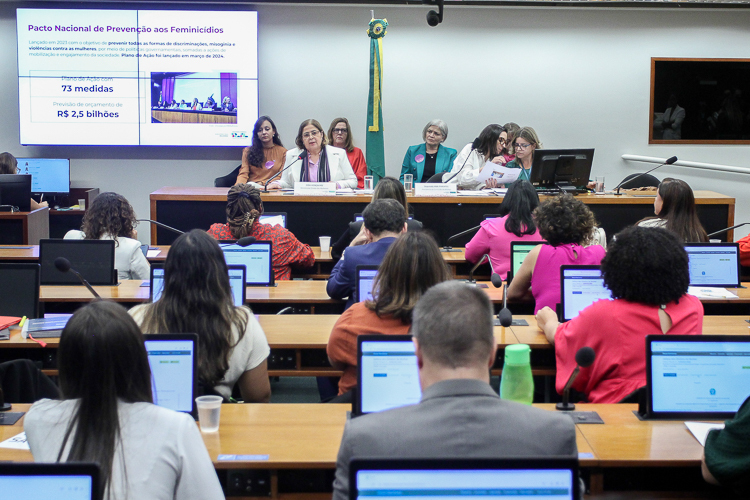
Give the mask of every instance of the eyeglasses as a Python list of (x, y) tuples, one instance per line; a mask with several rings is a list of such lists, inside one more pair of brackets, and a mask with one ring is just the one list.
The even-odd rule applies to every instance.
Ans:
[(305, 133), (303, 134), (303, 138), (317, 137), (320, 133), (319, 131), (315, 130), (307, 133)]
[(426, 133), (426, 135), (428, 135), (442, 137), (443, 135), (441, 131), (428, 130)]
[(345, 128), (336, 128), (338, 129), (333, 129), (333, 133), (342, 135), (347, 133), (347, 129)]
[(516, 143), (514, 147), (517, 149), (525, 150), (531, 146), (531, 144), (527, 143)]
[(503, 145), (503, 146), (507, 144), (507, 140), (505, 139), (499, 138), (498, 140), (499, 144)]

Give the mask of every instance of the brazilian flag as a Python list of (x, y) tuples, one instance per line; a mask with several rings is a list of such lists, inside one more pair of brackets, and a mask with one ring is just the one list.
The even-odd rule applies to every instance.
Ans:
[(383, 124), (381, 100), (382, 76), (382, 39), (385, 35), (388, 24), (386, 19), (371, 19), (367, 33), (371, 40), (370, 45), (370, 68), (369, 91), (367, 114), (366, 159), (368, 174), (374, 176), (374, 185), (385, 175), (385, 161), (383, 131)]

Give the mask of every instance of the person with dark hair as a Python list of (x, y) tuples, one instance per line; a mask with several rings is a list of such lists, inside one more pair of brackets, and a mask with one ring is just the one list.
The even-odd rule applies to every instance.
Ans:
[(190, 109), (193, 110), (198, 110), (202, 107), (201, 106), (197, 98), (194, 98), (192, 104), (191, 102)]
[[(409, 219), (409, 206), (404, 188), (402, 183), (392, 177), (384, 177), (376, 184), (371, 200), (382, 199), (395, 199), (404, 206), (405, 212), (407, 219), (407, 231), (416, 231), (422, 229), (422, 223), (413, 219)], [(364, 226), (363, 221), (355, 221), (349, 223), (347, 229), (331, 247), (331, 256), (336, 262), (340, 259), (345, 249), (349, 246), (355, 246), (367, 243), (367, 241), (364, 231)]]
[(188, 415), (152, 404), (151, 372), (141, 332), (123, 307), (113, 302), (95, 301), (79, 309), (67, 323), (61, 335), (57, 356), (62, 400), (42, 400), (35, 403), (24, 417), (24, 428), (35, 462), (89, 462), (99, 465), (101, 486), (104, 499), (148, 498), (158, 500), (225, 499), (207, 451), (194, 420)]
[(361, 149), (354, 146), (351, 129), (349, 122), (345, 117), (336, 118), (332, 121), (328, 131), (328, 139), (331, 145), (345, 150), (349, 161), (356, 176), (358, 181), (357, 188), (361, 189), (364, 188), (364, 176), (367, 175), (367, 167), (364, 155)]
[(486, 292), (453, 280), (435, 285), (425, 292), (413, 310), (411, 331), (414, 339), (422, 396), (418, 404), (370, 414), (347, 420), (338, 454), (334, 485), (333, 500), (349, 499), (349, 465), (352, 457), (407, 457), (412, 459), (509, 458), (553, 456), (574, 458), (578, 456), (575, 425), (569, 416), (501, 399), (490, 385), (489, 369), (495, 362), (497, 346), (493, 331), (492, 307)]
[(702, 475), (707, 482), (732, 488), (740, 498), (750, 498), (750, 396), (743, 403), (732, 420), (727, 420), (723, 429), (710, 430), (706, 438), (704, 452), (702, 459)]
[(521, 129), (521, 128), (517, 123), (513, 122), (509, 122), (503, 125), (508, 135), (506, 146), (503, 150), (503, 156), (506, 162), (506, 164), (512, 161), (516, 158), (514, 147), (513, 147), (515, 139)]
[(236, 240), (248, 236), (253, 236), (259, 241), (272, 241), (272, 263), (275, 280), (291, 280), (291, 267), (305, 268), (313, 266), (315, 261), (314, 254), (310, 246), (302, 243), (288, 230), (278, 225), (262, 224), (259, 219), (264, 210), (259, 190), (248, 184), (239, 184), (230, 188), (227, 197), (226, 218), (227, 224), (215, 223), (210, 228), (207, 233), (218, 240)]
[(260, 116), (254, 125), (251, 146), (245, 147), (242, 154), (242, 161), (235, 185), (251, 183), (255, 187), (259, 187), (281, 170), (284, 157), (287, 151), (281, 141), (274, 122), (269, 116)]
[(578, 316), (562, 325), (558, 324), (556, 313), (549, 306), (539, 310), (536, 317), (538, 324), (550, 343), (555, 345), (556, 365), (556, 389), (561, 393), (576, 364), (575, 354), (583, 345), (593, 348), (596, 354), (596, 362), (590, 367), (581, 369), (573, 388), (585, 394), (590, 403), (616, 403), (646, 384), (646, 362), (644, 344), (645, 335), (698, 335), (702, 333), (703, 307), (699, 299), (687, 293), (689, 282), (688, 257), (682, 244), (674, 234), (660, 228), (645, 228), (631, 227), (620, 232), (610, 245), (606, 256), (600, 263), (605, 286), (611, 291), (613, 300), (600, 300), (581, 311)]
[[(20, 173), (17, 159), (10, 152), (0, 153), (0, 175), (7, 174), (15, 175)], [(30, 201), (30, 207), (32, 211), (44, 207), (48, 207), (48, 202), (37, 203), (33, 198)]]
[(388, 249), (400, 234), (406, 231), (406, 215), (404, 206), (394, 199), (377, 199), (368, 204), (363, 212), (364, 224), (364, 236), (366, 244), (348, 247), (337, 264), (333, 267), (326, 289), (329, 296), (334, 299), (342, 300), (348, 297), (346, 304), (347, 310), (354, 302), (353, 294), (356, 281), (356, 267), (360, 265), (380, 265)]
[(482, 168), (489, 161), (501, 165), (505, 164), (502, 152), (507, 142), (507, 133), (501, 125), (491, 124), (484, 128), (477, 139), (472, 143), (466, 145), (455, 159), (451, 171), (443, 175), (443, 182), (456, 182), (459, 188), (473, 190), (485, 187), (497, 187), (497, 182), (493, 177), (483, 183), (476, 180)]
[(114, 192), (106, 192), (98, 195), (84, 214), (81, 230), (71, 230), (65, 234), (64, 239), (87, 240), (95, 240), (100, 239), (115, 240), (115, 269), (117, 269), (119, 280), (135, 279), (148, 280), (150, 276), (150, 266), (141, 249), (141, 243), (137, 239), (136, 222), (136, 214), (126, 198)]
[(413, 310), (421, 296), (434, 285), (451, 279), (451, 274), (434, 239), (426, 233), (419, 232), (401, 234), (387, 251), (374, 281), (372, 291), (372, 300), (356, 303), (344, 312), (333, 327), (327, 346), (328, 359), (333, 367), (344, 372), (339, 382), (339, 396), (351, 390), (357, 383), (357, 336), (364, 334), (407, 335), (411, 324)]
[(403, 161), (399, 180), (403, 182), (404, 174), (412, 174), (414, 183), (427, 182), (433, 175), (449, 171), (452, 167), (457, 154), (457, 150), (441, 145), (448, 138), (448, 127), (445, 121), (438, 119), (434, 119), (427, 123), (423, 130), (422, 136), (424, 142), (408, 148)]
[(356, 188), (358, 182), (345, 150), (326, 144), (326, 136), (320, 123), (313, 119), (308, 119), (301, 122), (295, 142), (297, 148), (287, 151), (285, 159), (284, 171), (280, 179), (274, 181), (268, 185), (268, 189), (284, 189), (293, 188), (296, 182), (335, 182), (338, 188)]
[(528, 181), (520, 179), (510, 185), (499, 208), (500, 217), (485, 220), (480, 224), (480, 228), (471, 241), (466, 244), (465, 253), (466, 258), (469, 262), (477, 263), (484, 254), (488, 254), (492, 265), (492, 269), (504, 279), (510, 269), (510, 242), (524, 240), (537, 241), (542, 240), (539, 231), (532, 215), (533, 210), (539, 205), (539, 199), (535, 189)]
[(243, 399), (247, 402), (269, 402), (271, 392), (267, 370), (267, 358), (270, 351), (264, 332), (249, 308), (234, 306), (229, 282), (227, 265), (218, 243), (204, 231), (196, 229), (182, 235), (172, 244), (164, 265), (164, 284), (161, 298), (155, 303), (139, 305), (129, 311), (144, 333), (198, 333), (198, 373), (201, 384), (208, 390), (212, 389), (226, 400), (230, 398), (234, 385), (238, 384)]
[(543, 147), (541, 142), (535, 130), (531, 127), (523, 127), (515, 133), (513, 140), (512, 147), (515, 159), (509, 162), (505, 167), (512, 168), (521, 168), (520, 179), (529, 180), (535, 150)]
[(677, 234), (685, 243), (708, 242), (708, 237), (697, 215), (694, 195), (689, 185), (683, 180), (671, 178), (665, 178), (658, 186), (654, 204), (655, 217), (649, 217), (638, 222), (638, 226), (645, 227), (663, 227)]
[(560, 301), (560, 266), (565, 265), (598, 265), (606, 253), (601, 245), (586, 246), (593, 237), (596, 224), (595, 216), (584, 203), (568, 194), (562, 194), (545, 200), (533, 212), (540, 235), (547, 243), (536, 247), (530, 251), (519, 268), (507, 290), (508, 300), (523, 300), (533, 296), (535, 303), (535, 314), (544, 307), (548, 306), (554, 309)]

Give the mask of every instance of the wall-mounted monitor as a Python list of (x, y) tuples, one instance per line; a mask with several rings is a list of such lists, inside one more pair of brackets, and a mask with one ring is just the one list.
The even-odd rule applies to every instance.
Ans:
[(32, 176), (31, 181), (31, 189), (32, 193), (40, 193), (53, 195), (58, 194), (68, 194), (70, 190), (70, 163), (69, 159), (17, 158), (20, 174), (27, 174)]

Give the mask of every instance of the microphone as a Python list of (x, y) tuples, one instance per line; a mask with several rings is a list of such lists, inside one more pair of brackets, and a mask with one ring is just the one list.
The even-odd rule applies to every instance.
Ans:
[[(511, 311), (507, 307), (507, 285), (503, 285), (503, 307), (500, 311), (497, 316), (501, 326), (508, 327), (512, 325), (512, 315)], [(501, 283), (502, 281), (498, 275), (493, 275), (493, 286), (495, 283), (494, 277), (496, 276)]]
[(298, 161), (302, 159), (307, 157), (307, 151), (302, 151), (295, 160), (285, 167), (272, 176), (264, 185), (264, 192), (268, 192), (268, 184), (274, 180), (275, 178), (279, 176)]
[(711, 233), (707, 235), (709, 238), (723, 233), (745, 225), (750, 224), (750, 223), (742, 223), (737, 225), (730, 227)]
[(471, 233), (480, 229), (481, 226), (477, 226), (449, 237), (447, 241), (445, 246), (441, 248), (441, 252), (458, 252), (459, 250), (454, 249), (448, 244), (453, 240), (460, 237)]
[(569, 402), (569, 391), (572, 385), (579, 373), (581, 368), (585, 368), (592, 365), (596, 356), (594, 350), (590, 347), (586, 346), (579, 349), (576, 354), (575, 358), (577, 365), (566, 383), (563, 392), (563, 401), (556, 404), (556, 409), (560, 411), (571, 411), (575, 409), (575, 405)]
[(62, 257), (55, 258), (54, 264), (55, 268), (61, 272), (65, 273), (69, 271), (76, 275), (83, 285), (85, 285), (88, 289), (97, 299), (101, 298), (88, 282), (80, 273), (71, 267), (70, 261), (66, 258)]
[(480, 141), (478, 137), (473, 141), (471, 150), (467, 156), (467, 157), (458, 172), (452, 176), (449, 179), (441, 181), (444, 183), (448, 183), (454, 178), (462, 171), (466, 164), (472, 152), (476, 150), (480, 143)]
[[(651, 169), (632, 178), (627, 180), (627, 183), (630, 183), (639, 178), (650, 173), (664, 165), (669, 165), (673, 164), (678, 160), (677, 156), (673, 156), (664, 161), (665, 162)], [(618, 196), (622, 195), (620, 191), (621, 186), (626, 183), (625, 178), (617, 185), (615, 195)]]
[[(469, 275), (468, 283), (472, 283), (472, 284), (476, 283), (475, 278), (474, 280), (473, 275), (475, 271), (480, 265), (484, 263), (485, 259), (489, 259), (489, 255), (487, 254), (483, 254), (479, 260), (471, 269)], [(494, 275), (494, 269), (490, 261), (488, 260), (489, 263)]]
[(173, 232), (181, 235), (186, 233), (182, 231), (167, 225), (154, 220), (146, 219), (135, 219), (139, 222), (148, 222)]
[(253, 243), (257, 241), (256, 237), (252, 236), (247, 236), (242, 238), (241, 238), (237, 241), (237, 245), (241, 246), (242, 247), (246, 247)]
[(504, 286), (503, 281), (499, 274), (493, 272), (491, 276), (491, 281), (492, 285), (496, 288), (500, 288)]

